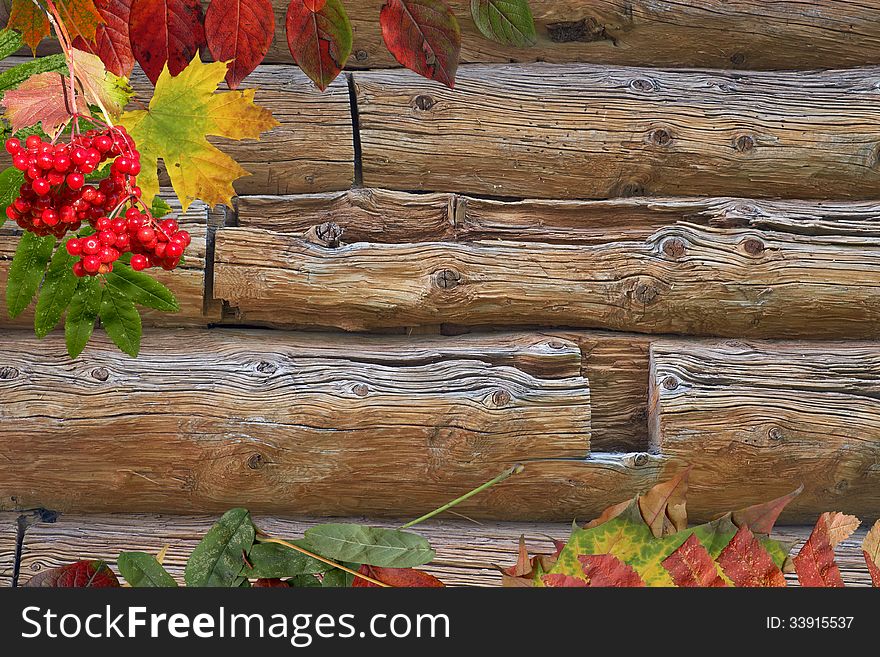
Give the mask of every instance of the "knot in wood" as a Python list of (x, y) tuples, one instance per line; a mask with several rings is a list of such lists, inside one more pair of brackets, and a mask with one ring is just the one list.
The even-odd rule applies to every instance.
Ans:
[(681, 238), (673, 237), (675, 238), (670, 238), (664, 241), (662, 245), (662, 250), (664, 254), (673, 259), (677, 259), (683, 256), (686, 252), (686, 244)]
[(637, 467), (641, 467), (645, 465), (649, 462), (649, 455), (645, 453), (638, 453), (634, 458), (634, 465)]
[(426, 111), (431, 109), (437, 102), (431, 97), (427, 95), (419, 95), (414, 98), (413, 104), (416, 108), (422, 111)]
[(762, 254), (765, 248), (761, 240), (754, 238), (746, 238), (742, 244), (743, 248), (746, 253), (752, 256), (758, 256)]
[(256, 368), (258, 372), (265, 374), (274, 374), (277, 370), (277, 366), (273, 363), (266, 361), (262, 361), (257, 364)]
[(742, 66), (745, 62), (746, 56), (742, 53), (734, 53), (730, 59), (731, 63), (735, 66)]
[(634, 288), (633, 292), (636, 300), (643, 304), (647, 305), (653, 303), (658, 297), (660, 293), (652, 284), (644, 282), (638, 282)]
[(645, 92), (653, 92), (656, 88), (656, 86), (652, 80), (644, 78), (637, 78), (630, 81), (630, 88), (636, 91)]
[(678, 388), (680, 383), (678, 379), (674, 376), (670, 375), (663, 378), (662, 384), (663, 388), (667, 390), (674, 390)]
[(341, 245), (341, 238), (344, 232), (343, 228), (334, 222), (325, 222), (312, 228), (309, 232), (313, 242), (331, 248), (335, 248)]
[(634, 197), (641, 197), (647, 195), (645, 186), (639, 182), (631, 181), (633, 182), (626, 182), (619, 186), (618, 191), (616, 195), (627, 198)]
[(735, 141), (735, 148), (738, 152), (745, 153), (751, 152), (755, 148), (756, 144), (755, 138), (749, 135), (740, 135)]
[(255, 453), (250, 456), (247, 461), (247, 466), (249, 469), (256, 470), (260, 469), (264, 467), (265, 463), (264, 457), (259, 453)]
[(91, 372), (91, 376), (97, 380), (102, 381), (107, 381), (109, 377), (109, 372), (105, 367), (100, 367), (95, 369)]
[(367, 51), (362, 49), (358, 49), (355, 53), (355, 57), (357, 61), (362, 62), (366, 61), (369, 55)]
[(559, 350), (564, 348), (565, 344), (559, 341), (553, 340), (547, 343), (548, 347), (555, 350)]
[(769, 429), (768, 434), (769, 439), (773, 441), (780, 441), (784, 440), (784, 435), (781, 429), (777, 427), (773, 427)]
[(352, 392), (356, 395), (360, 397), (365, 397), (368, 393), (368, 387), (362, 383), (355, 384), (352, 389)]
[(670, 132), (663, 128), (658, 128), (651, 132), (650, 137), (650, 142), (655, 145), (663, 147), (664, 146), (668, 146), (672, 141), (672, 136)]
[(492, 393), (492, 401), (495, 406), (500, 407), (504, 406), (511, 401), (511, 396), (509, 392), (503, 389), (499, 389)]
[(15, 378), (19, 376), (20, 372), (17, 368), (11, 367), (2, 367), (0, 370), (0, 380), (10, 380)]
[(435, 285), (443, 289), (450, 289), (455, 287), (460, 283), (461, 275), (456, 271), (452, 269), (442, 269), (435, 272), (433, 277)]

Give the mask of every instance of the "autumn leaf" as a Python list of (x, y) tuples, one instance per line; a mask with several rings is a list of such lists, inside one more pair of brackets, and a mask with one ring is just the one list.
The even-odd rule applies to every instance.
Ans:
[(770, 534), (779, 516), (788, 503), (803, 492), (804, 487), (802, 483), (798, 488), (790, 493), (765, 503), (758, 504), (736, 511), (731, 514), (732, 521), (739, 527), (747, 524), (753, 533), (766, 535)]
[(520, 535), (517, 564), (506, 568), (495, 566), (502, 574), (502, 587), (532, 587), (536, 577), (539, 577), (553, 567), (565, 543), (554, 541), (555, 550), (554, 554), (537, 554), (530, 558), (524, 535)]
[(63, 30), (66, 30), (68, 35), (71, 40), (81, 37), (87, 41), (95, 41), (96, 31), (99, 25), (103, 23), (104, 19), (97, 9), (93, 0), (56, 0), (55, 5), (63, 24)]
[(730, 542), (721, 552), (717, 558), (717, 562), (736, 587), (780, 587), (785, 586), (785, 578), (779, 567), (746, 525), (742, 525), (738, 530)]
[(19, 31), (22, 35), (24, 41), (34, 53), (41, 40), (50, 34), (50, 26), (48, 18), (42, 10), (30, 0), (12, 0), (12, 4), (7, 27)]
[(668, 481), (655, 486), (645, 494), (639, 497), (639, 508), (643, 518), (650, 528), (653, 535), (657, 538), (687, 529), (686, 499), (688, 484), (688, 477), (692, 467), (688, 467)]
[[(411, 568), (388, 568), (366, 565), (362, 565), (357, 571), (362, 574), (394, 587), (417, 588), (432, 588), (445, 586), (439, 579), (428, 573)], [(352, 584), (353, 587), (378, 587), (378, 585), (359, 577), (355, 577)]]
[(249, 173), (230, 157), (208, 142), (206, 137), (210, 135), (236, 139), (259, 139), (261, 133), (279, 125), (267, 110), (253, 104), (255, 89), (213, 93), (226, 74), (226, 64), (222, 62), (204, 63), (197, 56), (177, 77), (172, 77), (167, 66), (161, 73), (148, 109), (126, 112), (119, 119), (139, 145), (143, 169), (138, 179), (145, 198), (151, 198), (159, 192), (157, 168), (159, 158), (163, 160), (175, 191), (185, 211), (194, 200), (200, 199), (212, 206), (221, 203), (229, 205), (234, 191), (231, 182)]
[(809, 537), (797, 555), (793, 559), (799, 582), (806, 587), (843, 587), (844, 583), (838, 567), (835, 561), (834, 547), (850, 535), (860, 524), (857, 518), (837, 512), (826, 513), (821, 515)]
[(645, 587), (644, 583), (635, 570), (611, 554), (602, 555), (582, 555), (578, 557), (590, 587)]
[(723, 579), (718, 572), (718, 567), (706, 549), (695, 535), (691, 535), (678, 549), (661, 562), (663, 566), (671, 576), (675, 585), (679, 587), (723, 587), (727, 586)]
[[(353, 38), (351, 25), (340, 0), (328, 0), (322, 3), (306, 0), (291, 0), (286, 17), (286, 29), (288, 46), (295, 61), (322, 92), (336, 78), (345, 64), (351, 51)], [(309, 5), (319, 8), (313, 10)]]
[(541, 576), (541, 580), (545, 587), (563, 588), (586, 587), (590, 586), (585, 579), (562, 574), (549, 574)]
[(204, 28), (208, 48), (215, 61), (229, 62), (226, 77), (227, 84), (232, 89), (236, 89), (241, 81), (257, 67), (266, 55), (274, 36), (275, 17), (271, 0), (212, 0), (206, 12)]
[(461, 37), (459, 24), (449, 6), (442, 0), (387, 0), (380, 13), (380, 22), (384, 43), (400, 64), (429, 79), (436, 80), (453, 89), (460, 53)]
[(99, 588), (120, 587), (117, 577), (103, 561), (82, 560), (74, 563), (44, 571), (31, 578), (24, 586), (29, 587), (74, 588)]
[(179, 75), (198, 53), (200, 47), (206, 43), (199, 0), (134, 0), (130, 10), (129, 31), (132, 53), (154, 86), (167, 66), (171, 76)]
[(867, 534), (862, 544), (863, 554), (871, 576), (872, 582), (875, 587), (880, 587), (880, 520), (878, 520)]
[(131, 48), (129, 33), (129, 22), (131, 7), (134, 0), (95, 0), (95, 6), (102, 18), (103, 24), (97, 26), (94, 39), (89, 41), (81, 36), (75, 39), (73, 45), (78, 49), (97, 55), (105, 65), (106, 69), (115, 75), (123, 77), (129, 77), (133, 68), (135, 60)]
[[(5, 118), (10, 121), (13, 133), (40, 123), (44, 132), (52, 137), (58, 134), (64, 125), (72, 116), (69, 103), (70, 93), (66, 80), (58, 72), (47, 72), (32, 76), (19, 85), (17, 89), (9, 90), (3, 95), (2, 104), (6, 109)], [(76, 107), (78, 112), (88, 114), (88, 109), (81, 96), (77, 96)]]
[(74, 65), (75, 76), (86, 99), (87, 103), (99, 106), (107, 110), (113, 118), (120, 114), (133, 95), (133, 91), (127, 80), (107, 71), (102, 61), (97, 55), (73, 48), (70, 55)]
[(612, 505), (607, 508), (596, 518), (583, 526), (584, 529), (589, 529), (601, 525), (618, 516), (626, 510), (633, 502), (633, 500), (628, 500)]

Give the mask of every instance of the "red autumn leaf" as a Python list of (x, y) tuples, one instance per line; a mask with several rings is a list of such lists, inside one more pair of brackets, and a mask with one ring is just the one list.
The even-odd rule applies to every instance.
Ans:
[(460, 27), (452, 11), (443, 0), (387, 0), (380, 13), (380, 22), (384, 43), (400, 64), (429, 79), (436, 80), (452, 88), (459, 59), (461, 43)]
[[(58, 72), (45, 72), (30, 77), (17, 87), (4, 93), (2, 103), (6, 110), (5, 117), (10, 121), (13, 132), (41, 123), (43, 131), (53, 137), (72, 115), (69, 103), (70, 93), (65, 79)], [(77, 111), (87, 114), (88, 110), (81, 95), (77, 95)]]
[(639, 497), (639, 508), (642, 516), (655, 538), (659, 538), (687, 528), (686, 498), (688, 487), (688, 478), (692, 465), (679, 473), (672, 479), (655, 486), (645, 494)]
[(284, 581), (278, 578), (260, 578), (255, 581), (252, 586), (255, 587), (276, 587), (289, 588), (289, 585)]
[(731, 519), (738, 528), (747, 524), (753, 533), (766, 535), (770, 534), (780, 514), (787, 505), (805, 489), (802, 483), (797, 489), (785, 495), (765, 503), (757, 504), (731, 513)]
[(747, 525), (743, 525), (719, 555), (717, 561), (728, 578), (738, 587), (785, 587), (785, 578), (781, 570), (777, 567), (769, 553), (764, 549), (749, 529)]
[[(386, 568), (366, 565), (362, 565), (357, 572), (394, 587), (417, 588), (429, 588), (445, 586), (439, 579), (425, 572), (410, 568)], [(362, 578), (355, 577), (352, 584), (353, 587), (377, 587), (379, 586)]]
[(129, 34), (129, 22), (131, 7), (134, 0), (96, 0), (95, 5), (105, 24), (98, 25), (94, 41), (88, 41), (82, 37), (75, 38), (74, 47), (97, 55), (104, 64), (107, 70), (119, 76), (129, 77), (134, 65), (134, 56), (132, 52)]
[(81, 37), (88, 41), (94, 41), (97, 28), (105, 21), (96, 7), (94, 0), (56, 0), (55, 5), (57, 9), (65, 30), (71, 40)]
[[(295, 61), (320, 90), (324, 90), (338, 75), (345, 64), (351, 51), (353, 38), (351, 25), (340, 0), (327, 0), (323, 3), (306, 0), (292, 0), (288, 8), (286, 19), (286, 29), (288, 46)], [(317, 8), (320, 4), (320, 9), (312, 10), (309, 5)]]
[(24, 586), (30, 587), (79, 588), (99, 588), (120, 587), (117, 577), (103, 561), (82, 560), (74, 563), (44, 571), (31, 578)]
[(202, 24), (201, 3), (197, 0), (134, 0), (131, 9), (129, 25), (131, 46), (135, 58), (154, 86), (167, 62), (171, 76), (176, 76), (192, 61), (201, 46), (205, 44), (205, 36)]
[(590, 585), (583, 579), (563, 574), (550, 574), (548, 575), (544, 575), (540, 578), (546, 587), (586, 587)]
[(212, 0), (205, 14), (205, 35), (209, 50), (216, 61), (230, 61), (226, 81), (230, 89), (236, 89), (241, 81), (257, 67), (268, 51), (274, 35), (274, 11), (270, 0)]
[(723, 579), (718, 573), (715, 562), (696, 536), (692, 533), (685, 542), (662, 562), (663, 567), (667, 570), (676, 586), (681, 587), (727, 587)]
[(30, 0), (12, 0), (12, 4), (7, 27), (21, 32), (24, 42), (35, 52), (40, 41), (50, 33), (50, 26), (46, 14)]
[(880, 520), (878, 520), (867, 534), (863, 542), (863, 554), (865, 559), (871, 576), (872, 582), (875, 587), (880, 587)]
[(304, 4), (309, 10), (313, 12), (317, 12), (321, 10), (326, 4), (327, 0), (304, 0)]
[(838, 512), (822, 513), (807, 541), (793, 560), (798, 579), (803, 587), (844, 587), (843, 579), (835, 560), (834, 547), (852, 533), (859, 524), (855, 516), (847, 516)]
[(536, 554), (530, 558), (524, 535), (520, 536), (517, 564), (506, 568), (495, 566), (502, 574), (502, 587), (533, 587), (535, 578), (538, 572), (545, 572), (551, 569), (556, 562), (560, 553), (565, 546), (565, 542), (550, 538), (554, 545), (555, 550), (553, 554)]
[(613, 555), (604, 554), (602, 555), (579, 555), (578, 559), (582, 566), (584, 573), (588, 577), (590, 587), (645, 587), (644, 582), (636, 571)]
[(618, 516), (629, 508), (633, 501), (634, 500), (627, 500), (608, 507), (596, 518), (583, 526), (584, 529), (589, 529), (601, 525)]

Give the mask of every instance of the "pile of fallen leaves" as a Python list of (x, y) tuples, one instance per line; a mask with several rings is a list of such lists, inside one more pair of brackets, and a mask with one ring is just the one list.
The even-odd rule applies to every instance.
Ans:
[[(795, 572), (802, 587), (844, 587), (844, 582), (835, 559), (834, 548), (854, 532), (860, 524), (859, 518), (838, 512), (822, 513), (809, 538), (795, 556), (790, 555), (792, 547), (770, 537), (773, 527), (782, 510), (803, 488), (766, 503), (728, 513), (713, 521), (688, 528), (686, 502), (689, 468), (670, 481), (659, 484), (645, 494), (610, 507), (596, 519), (582, 527), (575, 526), (567, 543), (555, 542), (554, 553), (530, 556), (522, 537), (518, 562), (513, 566), (501, 569), (504, 586), (575, 587), (635, 587), (658, 586), (701, 587), (780, 587), (786, 585), (785, 572)], [(874, 586), (880, 586), (880, 524), (879, 520), (863, 539), (863, 552)]]

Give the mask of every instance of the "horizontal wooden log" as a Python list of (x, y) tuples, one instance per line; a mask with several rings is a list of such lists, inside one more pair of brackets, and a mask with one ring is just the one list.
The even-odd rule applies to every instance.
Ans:
[[(238, 194), (277, 194), (306, 193), (345, 189), (352, 185), (354, 178), (354, 147), (351, 111), (347, 82), (344, 77), (338, 78), (323, 93), (317, 90), (298, 68), (290, 66), (261, 66), (248, 77), (248, 85), (258, 88), (255, 102), (270, 109), (281, 125), (266, 133), (258, 140), (237, 141), (212, 137), (211, 141), (241, 164), (251, 175), (239, 179), (234, 185)], [(137, 68), (131, 80), (139, 98), (146, 104), (152, 94), (152, 85)], [(9, 58), (0, 62), (0, 72), (24, 60), (20, 58)], [(12, 160), (4, 151), (0, 151), (0, 169), (9, 166)]]
[[(199, 201), (193, 204), (182, 214), (180, 204), (167, 188), (162, 195), (172, 208), (173, 215), (192, 236), (192, 243), (188, 248), (183, 264), (173, 272), (152, 269), (147, 272), (167, 286), (175, 295), (182, 309), (175, 314), (141, 308), (142, 322), (147, 326), (203, 326), (220, 320), (220, 308), (210, 300), (206, 305), (205, 292), (208, 207)], [(0, 230), (0, 328), (33, 328), (35, 302), (15, 319), (10, 318), (6, 308), (5, 293), (9, 267), (20, 239), (20, 230), (9, 220)]]
[(732, 487), (741, 490), (745, 502), (774, 497), (804, 484), (806, 490), (789, 505), (790, 514), (800, 516), (821, 510), (839, 510), (874, 519), (880, 512), (880, 348), (877, 343), (800, 343), (690, 342), (654, 342), (651, 347), (650, 434), (653, 449), (695, 463), (689, 489), (705, 503), (720, 504)]
[(247, 228), (224, 228), (216, 236), (214, 295), (237, 308), (237, 321), (278, 325), (334, 327), (349, 330), (453, 323), (467, 325), (534, 325), (603, 328), (649, 333), (767, 337), (877, 337), (880, 333), (880, 255), (872, 239), (848, 235), (806, 235), (739, 228), (720, 229), (681, 224), (659, 229), (648, 240), (612, 242), (600, 245), (560, 245), (502, 241), (463, 243), (372, 244), (360, 243), (329, 249), (291, 235)]
[[(104, 515), (63, 514), (55, 523), (41, 523), (30, 527), (25, 535), (21, 565), (21, 583), (43, 570), (83, 559), (102, 560), (118, 573), (116, 560), (121, 551), (145, 551), (154, 555), (167, 546), (163, 566), (182, 585), (185, 562), (200, 539), (217, 518), (206, 516), (165, 516), (130, 514)], [(566, 541), (571, 529), (570, 523), (519, 523), (489, 522), (478, 525), (458, 519), (440, 519), (421, 524), (416, 530), (428, 539), (437, 554), (435, 560), (424, 568), (450, 586), (500, 586), (501, 579), (495, 565), (507, 566), (515, 563), (520, 535), (524, 536), (528, 547), (533, 551), (548, 552), (552, 549), (548, 537)], [(871, 581), (861, 551), (861, 544), (866, 530), (862, 529), (836, 547), (836, 560), (847, 586), (869, 586)], [(294, 538), (322, 520), (256, 516), (254, 521), (262, 530), (273, 536)], [(0, 587), (9, 586), (13, 550), (15, 513), (0, 514)], [(809, 527), (778, 527), (773, 536), (786, 542), (797, 542), (794, 549), (798, 550), (811, 531)], [(397, 528), (404, 520), (371, 520), (355, 517), (349, 521)], [(796, 576), (789, 574), (788, 585), (797, 585)]]
[(657, 195), (783, 196), (809, 198), (876, 198), (880, 189), (878, 158), (880, 114), (876, 101), (877, 68), (822, 72), (729, 73), (706, 71), (675, 71), (583, 65), (474, 65), (460, 68), (455, 90), (449, 90), (406, 71), (354, 72), (365, 185), (407, 190), (447, 191), (514, 197), (575, 198)]

